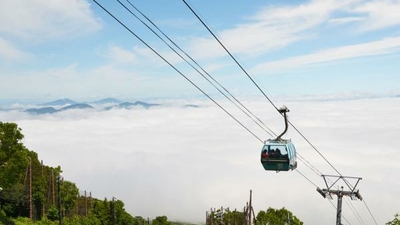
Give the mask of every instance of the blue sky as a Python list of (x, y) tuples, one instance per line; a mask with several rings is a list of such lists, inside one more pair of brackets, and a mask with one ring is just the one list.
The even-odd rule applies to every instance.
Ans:
[[(271, 4), (261, 2), (223, 1), (192, 1), (187, 2), (192, 6), (262, 88), (272, 96), (286, 95), (290, 96), (321, 95), (347, 93), (378, 95), (394, 95), (400, 93), (399, 82), (400, 52), (400, 3), (396, 1), (363, 1), (359, 0), (337, 1), (288, 1)], [(3, 1), (0, 6), (0, 72), (2, 99), (53, 99), (64, 97), (85, 99), (89, 98), (110, 97), (135, 99), (196, 96), (202, 94), (91, 1), (45, 1), (37, 0), (28, 2), (22, 1)], [(156, 1), (158, 2), (138, 1), (132, 2), (223, 85), (238, 95), (260, 95), (252, 83), (227, 55), (182, 1)], [(139, 36), (208, 93), (217, 92), (193, 70), (115, 1), (99, 1)]]
[[(204, 214), (198, 214), (211, 207), (243, 207), (251, 188), (256, 196), (255, 209), (262, 210), (270, 206), (276, 208), (287, 207), (308, 224), (319, 224), (323, 221), (334, 221), (335, 209), (315, 191), (315, 187), (295, 172), (285, 173), (266, 173), (258, 162), (261, 144), (208, 100), (204, 100), (201, 93), (91, 1), (77, 0), (0, 1), (0, 101), (11, 103), (27, 100), (42, 102), (63, 98), (70, 98), (77, 101), (112, 97), (125, 100), (157, 99), (164, 105), (147, 111), (142, 109), (101, 111), (85, 110), (69, 111), (51, 115), (31, 115), (17, 111), (23, 106), (15, 104), (16, 110), (0, 110), (0, 120), (16, 122), (23, 130), (26, 146), (37, 152), (47, 165), (63, 166), (65, 177), (100, 198), (113, 195), (126, 202), (126, 207), (133, 215), (154, 216), (164, 214), (173, 219), (204, 221)], [(360, 188), (379, 225), (389, 221), (400, 208), (398, 200), (400, 183), (394, 177), (398, 176), (400, 156), (398, 152), (400, 119), (399, 98), (370, 98), (351, 101), (303, 101), (311, 99), (351, 99), (363, 97), (386, 97), (400, 94), (400, 2), (387, 0), (371, 1), (354, 0), (334, 1), (280, 1), (271, 5), (260, 1), (208, 1), (191, 0), (190, 3), (268, 95), (283, 102), (291, 109), (290, 118), (299, 128), (344, 175), (363, 177)], [(182, 2), (169, 0), (147, 1), (138, 0), (133, 3), (212, 75), (236, 96), (243, 97), (253, 110), (276, 132), (282, 128), (282, 119), (266, 101), (240, 69), (234, 63)], [(103, 5), (206, 92), (217, 96), (216, 91), (141, 24), (114, 1), (98, 0)], [(335, 173), (298, 134), (289, 128), (288, 138), (292, 138), (300, 154), (325, 174)], [(270, 138), (243, 115), (226, 102), (220, 101), (261, 137)], [(322, 179), (300, 161), (298, 169), (320, 187), (324, 185)], [(354, 202), (355, 206), (367, 224), (372, 224), (372, 219), (362, 202)], [(202, 108), (171, 107), (170, 102), (181, 104), (188, 99)], [(359, 224), (349, 208), (344, 210), (350, 224)], [(266, 191), (267, 186), (275, 192), (286, 192), (283, 199)], [(295, 184), (302, 192), (282, 190)], [(182, 216), (181, 209), (188, 211)]]

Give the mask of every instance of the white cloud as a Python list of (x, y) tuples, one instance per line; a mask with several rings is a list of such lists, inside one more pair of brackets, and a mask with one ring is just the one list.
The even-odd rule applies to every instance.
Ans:
[(26, 39), (37, 40), (45, 40), (55, 38), (67, 38), (74, 37), (89, 33), (100, 29), (101, 25), (98, 18), (95, 18), (91, 10), (87, 1), (83, 0), (33, 0), (29, 1), (19, 0), (15, 0), (11, 1), (0, 1), (0, 33), (2, 33), (16, 37)]
[(7, 61), (21, 61), (26, 59), (29, 58), (30, 55), (14, 46), (10, 43), (4, 39), (0, 37), (0, 58)]
[[(241, 54), (247, 56), (257, 56), (278, 49), (284, 48), (296, 42), (306, 39), (322, 36), (325, 36), (317, 28), (325, 26), (328, 23), (333, 23), (337, 25), (345, 25), (353, 21), (354, 31), (361, 31), (365, 32), (397, 25), (400, 23), (400, 13), (400, 2), (395, 0), (375, 1), (362, 1), (358, 0), (338, 1), (320, 1), (316, 0), (305, 2), (307, 3), (291, 6), (273, 6), (262, 9), (253, 16), (249, 17), (247, 21), (237, 25), (236, 27), (218, 31), (215, 32), (228, 49), (235, 54)], [(214, 50), (212, 52), (214, 57), (220, 57), (225, 55), (226, 53), (213, 38), (202, 38), (192, 38), (191, 45), (196, 57), (205, 58), (210, 56), (209, 48)], [(342, 17), (337, 16), (345, 13), (346, 16)]]
[(334, 18), (329, 20), (328, 22), (331, 23), (339, 25), (349, 23), (360, 21), (362, 21), (365, 19), (361, 17), (344, 17), (342, 18)]
[(365, 17), (366, 19), (362, 21), (362, 30), (367, 31), (385, 28), (397, 25), (400, 25), (400, 14), (398, 13), (400, 10), (400, 1), (396, 0), (376, 0), (372, 1), (364, 1), (360, 4), (355, 5), (354, 8), (350, 9), (349, 11), (357, 14), (366, 15)]
[[(287, 46), (292, 43), (312, 37), (314, 34), (313, 28), (314, 28), (326, 22), (333, 12), (349, 6), (353, 1), (311, 1), (304, 4), (293, 6), (280, 6), (268, 7), (259, 11), (252, 17), (250, 17), (248, 21), (238, 25), (234, 28), (223, 30), (216, 34), (221, 37), (222, 42), (235, 53), (247, 55), (259, 55), (269, 51), (279, 49)], [(192, 40), (192, 46), (198, 56), (209, 56), (210, 52), (209, 49), (213, 49), (214, 56), (221, 56), (227, 53), (220, 51), (221, 48), (214, 39), (197, 38)]]
[(306, 55), (299, 56), (286, 59), (282, 60), (274, 61), (257, 65), (253, 70), (254, 73), (262, 73), (267, 70), (270, 71), (279, 71), (313, 65), (314, 64), (327, 63), (335, 61), (354, 58), (388, 54), (394, 53), (400, 51), (400, 37), (393, 37), (371, 42), (329, 49)]
[(118, 46), (111, 46), (105, 56), (109, 58), (113, 61), (117, 63), (123, 63), (123, 64), (127, 63), (127, 64), (131, 63), (135, 63), (137, 60), (137, 56), (133, 51), (125, 50)]
[[(82, 113), (78, 111), (45, 116), (29, 116), (7, 112), (0, 115), (5, 121), (17, 121), (25, 136), (25, 145), (30, 149), (37, 151), (47, 165), (61, 165), (66, 179), (73, 181), (83, 190), (91, 191), (94, 196), (99, 198), (115, 196), (126, 203), (126, 207), (133, 215), (150, 216), (166, 215), (171, 219), (204, 222), (204, 212), (210, 208), (224, 206), (241, 210), (248, 200), (249, 190), (253, 189), (253, 202), (255, 211), (264, 210), (271, 206), (277, 208), (285, 207), (293, 212), (308, 225), (320, 225), (322, 221), (333, 225), (336, 210), (316, 192), (315, 187), (296, 172), (278, 173), (263, 171), (259, 161), (261, 143), (215, 106), (207, 107), (210, 103), (203, 103), (203, 108), (190, 108), (160, 107), (147, 110), (115, 110), (103, 112)], [(400, 182), (394, 178), (400, 170), (397, 147), (400, 143), (396, 135), (400, 132), (400, 110), (397, 98), (387, 99), (380, 98), (348, 101), (312, 102), (285, 102), (290, 110), (290, 119), (344, 175), (362, 177), (359, 188), (379, 225), (387, 222), (400, 207), (400, 203), (392, 200), (400, 195)], [(300, 154), (325, 174), (333, 174), (332, 170), (314, 150), (290, 127), (288, 136), (295, 142)], [(275, 130), (282, 128), (282, 117), (263, 102), (249, 101), (248, 107), (258, 115), (264, 115), (263, 121)], [(324, 187), (323, 180), (299, 161), (299, 170), (319, 186)], [(357, 201), (352, 203), (366, 223), (372, 223), (372, 219), (362, 202)], [(270, 138), (244, 117), (238, 117), (261, 137)], [(343, 213), (350, 223), (358, 222), (345, 203)], [(227, 106), (228, 110), (236, 114), (231, 107)]]

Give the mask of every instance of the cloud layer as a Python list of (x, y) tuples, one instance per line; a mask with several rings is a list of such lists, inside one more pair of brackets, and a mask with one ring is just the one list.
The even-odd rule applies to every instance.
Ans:
[[(200, 222), (204, 222), (205, 211), (212, 207), (226, 207), (242, 209), (249, 197), (249, 189), (253, 190), (253, 202), (256, 212), (271, 207), (286, 207), (307, 224), (316, 225), (323, 221), (333, 225), (335, 218), (335, 208), (315, 191), (316, 187), (296, 171), (276, 173), (264, 171), (258, 160), (262, 144), (221, 110), (207, 102), (197, 102), (202, 108), (157, 107), (146, 110), (142, 109), (99, 112), (70, 111), (48, 116), (34, 116), (13, 112), (1, 112), (2, 121), (12, 121), (18, 123), (25, 136), (25, 146), (37, 152), (47, 165), (61, 165), (66, 179), (76, 182), (81, 191), (86, 190), (99, 198), (114, 196), (124, 201), (130, 214), (153, 217), (166, 214), (170, 219)], [(398, 147), (400, 143), (397, 137), (400, 132), (400, 110), (397, 97), (346, 101), (310, 102), (285, 102), (291, 111), (289, 115), (291, 120), (300, 130), (343, 175), (363, 177), (358, 188), (379, 224), (389, 221), (400, 207), (399, 203), (392, 200), (399, 196), (400, 182), (395, 178), (400, 170)], [(335, 174), (334, 170), (290, 127), (287, 137), (293, 140), (301, 156), (324, 174)], [(282, 119), (266, 102), (250, 100), (247, 105), (257, 115), (262, 115), (262, 120), (278, 134), (284, 125)], [(352, 202), (345, 200), (343, 207), (344, 216), (351, 223), (358, 223), (351, 210), (351, 206), (355, 208), (366, 223), (372, 223), (372, 219), (362, 202)], [(271, 137), (224, 102), (225, 107), (254, 132), (264, 140)], [(299, 171), (309, 178), (311, 182), (322, 188), (324, 184), (322, 178), (309, 168), (302, 159), (299, 163)]]

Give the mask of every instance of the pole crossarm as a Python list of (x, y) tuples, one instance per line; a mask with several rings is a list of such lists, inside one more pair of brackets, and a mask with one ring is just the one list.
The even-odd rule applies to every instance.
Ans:
[[(318, 192), (325, 198), (333, 199), (331, 194), (338, 196), (338, 202), (336, 218), (336, 225), (342, 225), (341, 221), (342, 207), (342, 200), (343, 196), (349, 196), (352, 200), (356, 200), (358, 199), (362, 201), (362, 198), (358, 189), (356, 192), (356, 188), (359, 182), (362, 178), (360, 177), (339, 176), (329, 175), (320, 175), (323, 177), (326, 187), (327, 188), (321, 189), (317, 186), (317, 192)], [(349, 190), (344, 190), (344, 186), (339, 187), (336, 189), (332, 189), (332, 187), (340, 181), (341, 180), (345, 183)], [(330, 185), (329, 185), (327, 181), (327, 177), (331, 177), (338, 178)], [(354, 179), (358, 180), (356, 181), (354, 186), (347, 180), (349, 179)]]
[[(344, 182), (350, 190), (354, 192), (359, 182), (362, 178), (360, 177), (342, 176), (330, 175), (321, 175), (323, 178), (325, 182), (327, 189), (331, 189), (339, 180), (343, 180)], [(329, 186), (326, 179), (328, 177), (333, 177), (338, 178)], [(357, 180), (354, 186), (347, 180), (350, 179), (355, 179)]]

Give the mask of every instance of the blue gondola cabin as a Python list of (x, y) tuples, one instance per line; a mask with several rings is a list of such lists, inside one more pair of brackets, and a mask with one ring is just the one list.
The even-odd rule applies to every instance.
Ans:
[(287, 171), (292, 170), (297, 168), (296, 155), (296, 151), (295, 147), (290, 140), (281, 139), (277, 140), (278, 139), (270, 140), (265, 141), (263, 147), (261, 151), (261, 162), (265, 170), (272, 171)]

